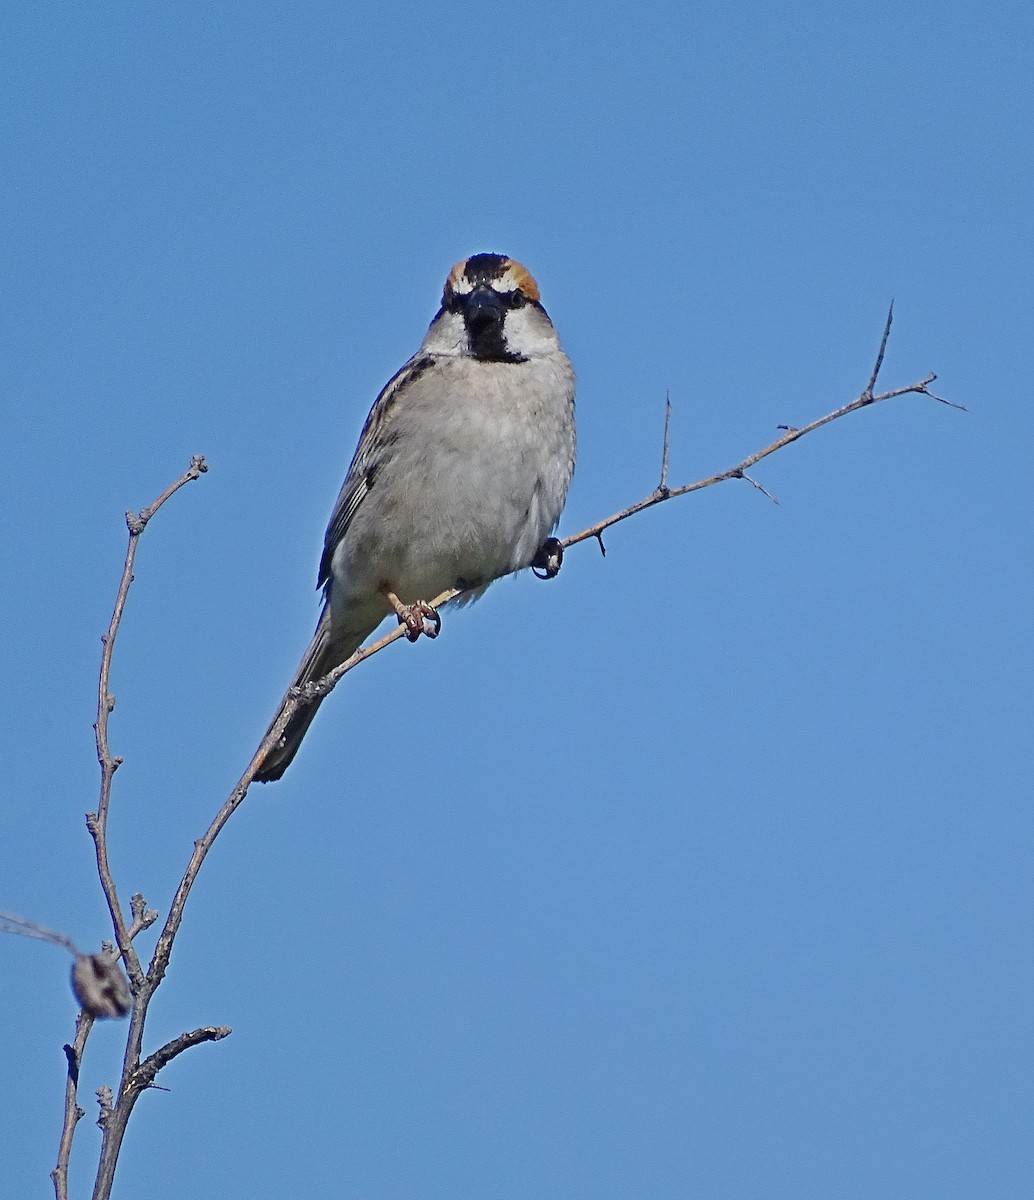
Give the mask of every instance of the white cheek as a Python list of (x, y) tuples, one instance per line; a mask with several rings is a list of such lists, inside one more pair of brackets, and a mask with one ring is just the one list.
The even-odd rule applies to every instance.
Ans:
[(461, 314), (445, 312), (433, 322), (422, 344), (422, 349), (439, 355), (457, 355), (465, 353), (467, 348), (467, 336), (464, 322)]
[(511, 352), (531, 357), (553, 353), (559, 348), (559, 341), (555, 330), (548, 318), (535, 306), (529, 305), (522, 309), (512, 310), (507, 313), (505, 328), (507, 345)]

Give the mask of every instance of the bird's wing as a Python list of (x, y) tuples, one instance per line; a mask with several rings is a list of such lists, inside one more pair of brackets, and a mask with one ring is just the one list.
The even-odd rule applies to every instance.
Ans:
[(401, 393), (433, 364), (432, 356), (421, 352), (406, 363), (384, 387), (373, 404), (362, 431), (358, 445), (334, 507), (326, 533), (317, 586), (323, 586), (330, 578), (333, 555), (364, 498), (372, 487), (379, 463), (386, 451), (390, 450), (393, 440), (387, 430), (395, 403)]

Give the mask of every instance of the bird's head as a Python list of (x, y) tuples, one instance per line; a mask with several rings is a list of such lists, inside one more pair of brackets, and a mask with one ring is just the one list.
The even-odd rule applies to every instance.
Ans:
[(535, 280), (524, 266), (508, 257), (492, 253), (481, 253), (461, 261), (454, 266), (445, 283), (441, 307), (432, 324), (423, 348), (433, 353), (469, 356), (479, 361), (518, 362), (556, 352), (560, 348), (556, 332), (540, 301), (540, 292)]

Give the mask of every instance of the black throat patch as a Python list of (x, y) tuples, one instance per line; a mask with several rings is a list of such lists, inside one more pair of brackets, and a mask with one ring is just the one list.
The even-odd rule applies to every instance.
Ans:
[(468, 335), (469, 349), (471, 356), (480, 361), (490, 361), (516, 363), (527, 361), (526, 357), (512, 352), (508, 349), (504, 332), (504, 322), (476, 317), (469, 319), (465, 316), (465, 323)]

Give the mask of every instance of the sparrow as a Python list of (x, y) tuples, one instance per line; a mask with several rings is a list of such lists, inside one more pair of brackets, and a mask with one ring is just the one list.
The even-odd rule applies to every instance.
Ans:
[[(391, 378), (372, 405), (327, 528), (317, 584), (324, 592), (322, 616), (292, 681), (292, 689), (319, 679), (347, 659), (384, 619), (394, 614), (414, 642), (422, 633), (436, 637), (441, 620), (427, 602), (447, 589), (461, 588), (460, 604), (477, 599), (495, 579), (542, 562), (548, 538), (553, 550), (547, 575), (555, 574), (557, 541), (550, 538), (563, 510), (575, 463), (574, 371), (542, 302), (536, 282), (524, 265), (497, 253), (479, 253), (456, 264), (448, 275), (439, 308), (417, 353)], [(262, 782), (279, 779), (292, 761), (321, 701), (319, 697), (297, 710), (253, 777)]]

